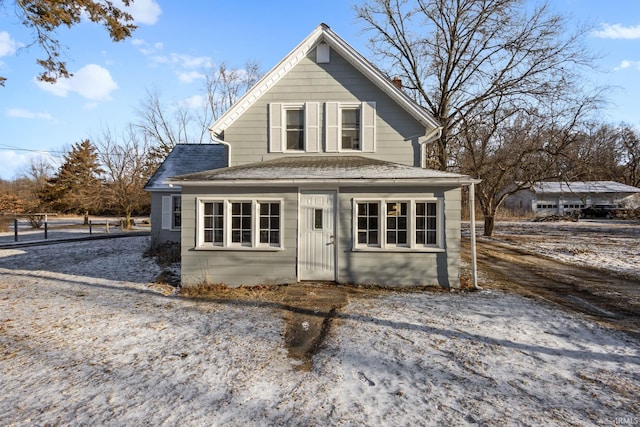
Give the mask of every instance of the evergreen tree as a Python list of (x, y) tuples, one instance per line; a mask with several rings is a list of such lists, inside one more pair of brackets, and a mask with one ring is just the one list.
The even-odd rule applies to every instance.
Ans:
[(64, 161), (55, 177), (50, 180), (45, 190), (44, 199), (50, 203), (53, 208), (65, 213), (82, 213), (85, 218), (85, 224), (88, 224), (88, 213), (101, 207), (101, 192), (102, 182), (101, 177), (104, 172), (99, 163), (97, 149), (87, 139), (72, 146), (72, 150), (64, 156)]

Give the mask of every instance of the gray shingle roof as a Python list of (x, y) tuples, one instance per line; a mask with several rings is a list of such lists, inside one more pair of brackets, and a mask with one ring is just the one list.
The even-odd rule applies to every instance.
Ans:
[(221, 144), (177, 144), (154, 174), (149, 180), (145, 186), (146, 190), (168, 189), (169, 187), (165, 182), (171, 177), (179, 175), (227, 167), (227, 162), (226, 147)]
[(536, 193), (640, 193), (640, 188), (635, 187), (611, 181), (576, 181), (574, 182), (542, 182), (534, 184), (533, 188)]
[(279, 181), (348, 180), (423, 180), (428, 179), (446, 181), (466, 182), (471, 180), (469, 176), (397, 164), (385, 161), (357, 156), (298, 156), (294, 157), (284, 157), (266, 161), (226, 168), (195, 173), (174, 177), (171, 181), (183, 183), (201, 181)]

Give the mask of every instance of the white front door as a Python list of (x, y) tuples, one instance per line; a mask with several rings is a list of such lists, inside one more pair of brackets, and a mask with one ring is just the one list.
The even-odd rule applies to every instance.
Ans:
[(300, 232), (299, 265), (300, 280), (322, 280), (335, 281), (335, 275), (335, 192), (306, 192), (301, 194), (300, 211)]

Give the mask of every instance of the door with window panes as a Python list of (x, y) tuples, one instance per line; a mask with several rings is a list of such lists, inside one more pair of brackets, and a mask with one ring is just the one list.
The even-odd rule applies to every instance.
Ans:
[(335, 200), (336, 196), (334, 192), (309, 192), (301, 194), (300, 213), (300, 238), (299, 261), (300, 280), (320, 280), (335, 281)]

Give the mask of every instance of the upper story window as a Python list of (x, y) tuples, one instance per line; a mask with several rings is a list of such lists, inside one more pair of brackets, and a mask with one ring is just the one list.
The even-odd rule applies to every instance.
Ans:
[(286, 122), (286, 150), (296, 150), (300, 151), (304, 150), (305, 146), (304, 130), (305, 126), (304, 114), (305, 112), (303, 108), (285, 108)]
[(376, 106), (375, 102), (327, 102), (325, 105), (325, 148), (327, 152), (355, 151), (370, 152), (375, 152), (375, 138)]
[(375, 102), (296, 102), (292, 103), (270, 103), (268, 107), (268, 122), (269, 152), (275, 153), (296, 152), (304, 152), (308, 153), (352, 151), (375, 152), (375, 140), (376, 106)]
[(360, 108), (351, 108), (341, 108), (340, 112), (341, 114), (341, 148), (344, 150), (361, 150), (360, 139), (361, 113)]
[(306, 102), (304, 103), (269, 103), (269, 152), (285, 152), (289, 151), (300, 152), (319, 152), (321, 142), (320, 115), (320, 104), (316, 102)]

